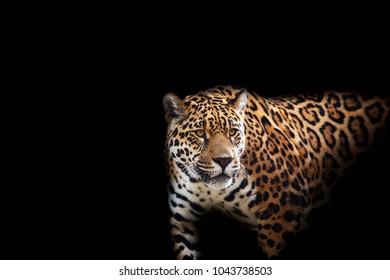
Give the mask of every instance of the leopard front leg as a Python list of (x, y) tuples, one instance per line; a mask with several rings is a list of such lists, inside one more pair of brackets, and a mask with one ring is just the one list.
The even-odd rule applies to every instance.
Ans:
[[(300, 228), (303, 217), (303, 208), (298, 205), (291, 205), (291, 201), (287, 202), (288, 198), (286, 196), (286, 203), (284, 206), (273, 202), (270, 202), (265, 210), (258, 212), (258, 244), (264, 253), (270, 258), (278, 258), (282, 249), (283, 249), (293, 240), (295, 235)], [(299, 203), (298, 195), (291, 193), (290, 194), (293, 199), (293, 203)]]
[(174, 244), (174, 252), (177, 259), (197, 259), (200, 253), (195, 249), (197, 249), (198, 235), (193, 214), (183, 214), (186, 212), (179, 213), (174, 211), (170, 220), (171, 226), (171, 234)]

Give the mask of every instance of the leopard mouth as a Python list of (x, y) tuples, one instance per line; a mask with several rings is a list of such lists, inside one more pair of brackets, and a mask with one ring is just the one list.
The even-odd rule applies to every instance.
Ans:
[[(238, 173), (236, 172), (232, 172), (234, 173), (230, 176), (228, 175), (231, 175), (224, 172), (222, 172), (217, 175), (207, 172), (199, 168), (197, 168), (196, 171), (203, 182), (209, 185), (211, 185), (216, 184), (216, 185), (220, 184), (224, 184), (228, 183), (230, 179)], [(214, 175), (213, 177), (211, 176)]]

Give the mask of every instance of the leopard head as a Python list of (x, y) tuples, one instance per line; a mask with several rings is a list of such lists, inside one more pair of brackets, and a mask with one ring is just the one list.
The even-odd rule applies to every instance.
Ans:
[(203, 182), (207, 187), (222, 188), (229, 187), (243, 168), (240, 162), (240, 158), (245, 149), (245, 132), (244, 117), (248, 94), (244, 91), (237, 94), (235, 98), (231, 99), (221, 94), (210, 93), (206, 92), (188, 96), (183, 100), (174, 94), (168, 93), (163, 100), (163, 105), (166, 113), (167, 129), (167, 152), (169, 164), (178, 166), (192, 181)]

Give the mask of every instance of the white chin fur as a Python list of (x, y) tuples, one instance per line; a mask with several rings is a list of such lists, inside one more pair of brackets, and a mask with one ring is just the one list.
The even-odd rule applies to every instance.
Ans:
[(213, 188), (222, 189), (228, 187), (232, 182), (232, 178), (227, 178), (223, 180), (212, 180), (206, 183), (206, 185)]

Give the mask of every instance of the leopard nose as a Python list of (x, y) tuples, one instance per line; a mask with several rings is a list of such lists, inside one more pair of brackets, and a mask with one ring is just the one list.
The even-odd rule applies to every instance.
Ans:
[(227, 167), (226, 166), (234, 159), (231, 157), (219, 157), (217, 158), (213, 158), (213, 161), (220, 165), (223, 170)]

